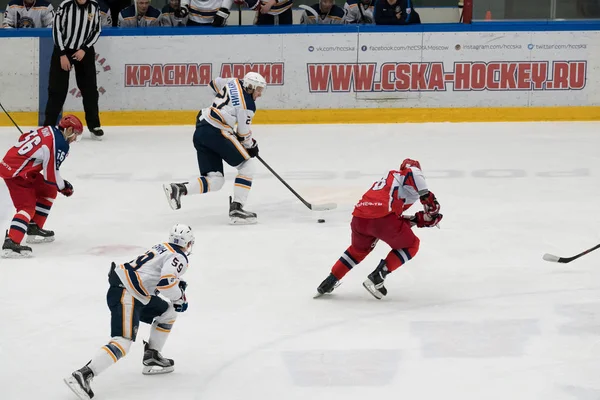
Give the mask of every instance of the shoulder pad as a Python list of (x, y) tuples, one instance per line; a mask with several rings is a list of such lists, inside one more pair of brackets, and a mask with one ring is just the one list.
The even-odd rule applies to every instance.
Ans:
[(135, 8), (134, 6), (131, 6), (127, 7), (122, 10), (121, 9), (120, 15), (124, 18), (136, 17), (135, 16)]
[(334, 4), (330, 12), (330, 15), (335, 16), (342, 18), (346, 15), (345, 14), (344, 10), (340, 7)]
[(146, 14), (150, 17), (154, 18), (158, 18), (159, 17), (161, 13), (157, 8), (151, 6), (150, 5)]

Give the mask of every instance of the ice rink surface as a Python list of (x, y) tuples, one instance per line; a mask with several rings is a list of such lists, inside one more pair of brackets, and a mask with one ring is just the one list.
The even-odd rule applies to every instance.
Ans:
[[(184, 198), (181, 211), (170, 210), (160, 184), (196, 178), (198, 174), (191, 127), (133, 128), (106, 127), (106, 141), (83, 140), (73, 145), (61, 174), (75, 186), (72, 198), (58, 197), (46, 227), (56, 231), (57, 242), (34, 246), (34, 259), (0, 261), (3, 283), (0, 293), (0, 400), (76, 399), (61, 380), (86, 362), (110, 338), (109, 312), (105, 302), (110, 261), (127, 262), (166, 238), (170, 226), (181, 221), (195, 229), (196, 243), (187, 275), (190, 309), (179, 317), (162, 354), (175, 360), (175, 373), (161, 376), (141, 375), (142, 342), (149, 330), (144, 324), (129, 355), (92, 382), (98, 400), (176, 399), (181, 400), (435, 399), (486, 400), (596, 400), (600, 398), (600, 250), (565, 266), (542, 261), (545, 251), (567, 257), (599, 243), (600, 155), (600, 123), (504, 123), (500, 124), (451, 124), (255, 126), (262, 157), (310, 202), (338, 202), (336, 211), (317, 213), (308, 210), (259, 164), (247, 208), (258, 213), (259, 223), (253, 226), (229, 226), (227, 214), (235, 169), (226, 167), (226, 184), (220, 192)], [(440, 229), (420, 229), (421, 249), (414, 259), (387, 277), (388, 296), (378, 302), (360, 284), (390, 249), (383, 243), (359, 266), (349, 273), (331, 296), (314, 300), (312, 294), (349, 243), (349, 223), (353, 206), (374, 181), (398, 166), (404, 157), (418, 158), (445, 216)], [(15, 128), (0, 128), (1, 153), (17, 141)]]

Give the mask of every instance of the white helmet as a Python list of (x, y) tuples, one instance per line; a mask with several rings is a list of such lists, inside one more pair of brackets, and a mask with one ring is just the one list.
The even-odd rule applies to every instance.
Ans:
[(256, 89), (254, 88), (260, 87), (264, 89), (267, 85), (266, 81), (264, 77), (258, 73), (254, 72), (249, 72), (244, 76), (243, 81), (243, 85), (245, 89)]
[(192, 247), (194, 243), (195, 239), (194, 235), (192, 231), (191, 227), (184, 224), (175, 224), (171, 229), (169, 233), (169, 243), (176, 245), (186, 250), (188, 255), (191, 254)]

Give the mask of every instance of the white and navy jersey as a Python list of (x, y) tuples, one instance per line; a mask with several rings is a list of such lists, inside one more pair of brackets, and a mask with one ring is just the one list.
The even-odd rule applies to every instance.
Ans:
[(67, 50), (77, 50), (81, 49), (86, 50), (94, 45), (97, 41), (100, 35), (101, 30), (100, 11), (99, 6), (96, 0), (88, 0), (83, 6), (78, 4), (75, 0), (65, 0), (60, 4), (55, 13), (53, 23), (53, 37), (55, 45), (61, 50), (61, 54), (65, 54)]
[(100, 11), (101, 26), (104, 27), (112, 27), (112, 18), (110, 10), (108, 6), (104, 1), (100, 0), (98, 0)]
[(364, 1), (360, 0), (346, 0), (344, 7), (345, 13), (344, 22), (350, 24), (375, 24), (374, 15), (374, 10), (375, 0), (368, 0)]
[(188, 6), (189, 12), (189, 20), (197, 24), (207, 25), (212, 23), (217, 12), (221, 7), (223, 3), (223, 0), (181, 0), (181, 6)]
[(133, 28), (138, 27), (146, 27), (159, 26), (159, 19), (161, 12), (157, 9), (151, 6), (148, 7), (148, 9), (144, 15), (140, 15), (136, 13), (136, 10), (134, 4), (124, 9), (119, 13), (118, 22), (118, 26), (121, 27)]
[(344, 16), (344, 10), (338, 6), (334, 4), (328, 13), (323, 13), (320, 8), (320, 6), (318, 3), (310, 6), (319, 17), (318, 19), (314, 14), (310, 12), (305, 10), (300, 23), (303, 24), (342, 24)]
[[(243, 81), (236, 78), (225, 78), (217, 77), (209, 83), (216, 95), (212, 106), (202, 110), (202, 116), (208, 123), (217, 128), (236, 135), (246, 149), (252, 147), (252, 140), (251, 123), (256, 111), (256, 107), (252, 95), (247, 93), (243, 88)], [(237, 124), (237, 133), (235, 128)]]
[(151, 296), (159, 293), (172, 301), (177, 301), (183, 296), (183, 292), (179, 286), (180, 278), (187, 270), (188, 266), (188, 258), (184, 251), (178, 246), (167, 243), (161, 243), (152, 247), (150, 250), (131, 261), (117, 266), (115, 272), (121, 281), (123, 285), (132, 296), (144, 304), (148, 304)]
[(34, 0), (33, 4), (28, 4), (21, 0), (13, 0), (9, 2), (5, 11), (2, 27), (5, 28), (41, 28), (52, 27), (53, 19), (53, 14), (54, 8), (50, 3), (44, 0)]
[(163, 7), (159, 20), (159, 26), (183, 27), (187, 25), (189, 15), (183, 18), (179, 18), (175, 16), (175, 9), (168, 4)]

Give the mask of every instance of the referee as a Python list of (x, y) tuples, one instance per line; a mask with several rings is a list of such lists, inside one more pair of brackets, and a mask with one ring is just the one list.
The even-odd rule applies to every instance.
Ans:
[(94, 45), (100, 36), (101, 28), (100, 8), (96, 0), (64, 0), (55, 11), (53, 26), (53, 33), (54, 47), (50, 67), (48, 91), (48, 100), (45, 111), (45, 126), (55, 126), (62, 110), (68, 91), (70, 71), (74, 66), (77, 85), (82, 94), (86, 123), (94, 139), (101, 140), (104, 134), (100, 123), (98, 101), (99, 97), (97, 86)]

